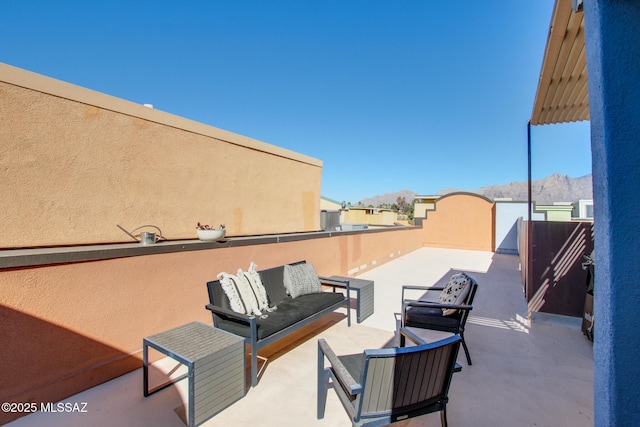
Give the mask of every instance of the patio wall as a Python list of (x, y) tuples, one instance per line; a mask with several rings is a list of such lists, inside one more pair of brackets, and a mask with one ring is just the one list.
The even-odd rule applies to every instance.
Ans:
[[(302, 259), (312, 262), (320, 275), (356, 274), (422, 247), (422, 229), (406, 228), (349, 233), (295, 241), (148, 255), (96, 261), (0, 270), (0, 358), (3, 362), (3, 379), (0, 383), (0, 400), (12, 402), (43, 402), (56, 401), (116, 377), (141, 366), (141, 349), (143, 337), (195, 320), (212, 323), (211, 315), (203, 306), (208, 302), (206, 283), (222, 271), (234, 272), (239, 268), (247, 269), (252, 260), (262, 269)], [(0, 417), (0, 425), (19, 415), (2, 413)]]
[(434, 210), (427, 211), (426, 218), (422, 223), (425, 239), (425, 246), (445, 248), (490, 251), (495, 251), (495, 204), (487, 198), (471, 193), (452, 193), (437, 199)]
[(130, 230), (145, 224), (155, 224), (170, 239), (196, 238), (195, 226), (198, 221), (214, 225), (225, 223), (229, 235), (249, 235), (320, 230), (319, 209), (322, 161), (246, 137), (0, 63), (0, 102), (2, 154), (0, 158), (0, 206), (4, 207), (0, 220), (0, 248), (9, 248), (123, 242), (132, 241), (116, 224)]

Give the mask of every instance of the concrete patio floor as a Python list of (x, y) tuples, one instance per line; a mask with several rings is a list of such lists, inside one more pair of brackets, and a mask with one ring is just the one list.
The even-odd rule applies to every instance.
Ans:
[[(422, 248), (367, 271), (358, 277), (375, 281), (375, 313), (361, 324), (354, 323), (348, 329), (344, 314), (338, 312), (308, 327), (291, 338), (268, 347), (263, 354), (269, 361), (262, 365), (262, 375), (257, 387), (248, 389), (246, 396), (206, 422), (202, 426), (347, 426), (351, 424), (336, 395), (330, 391), (324, 420), (316, 420), (316, 371), (317, 339), (324, 337), (338, 354), (355, 353), (365, 349), (397, 345), (396, 320), (400, 307), (401, 284), (442, 285), (454, 271), (466, 271), (478, 281), (479, 288), (467, 327), (466, 338), (474, 365), (468, 366), (461, 348), (458, 360), (464, 369), (453, 377), (449, 396), (448, 419), (451, 426), (493, 427), (546, 426), (582, 427), (593, 425), (593, 345), (580, 333), (579, 322), (548, 316), (535, 317), (533, 323), (528, 320), (517, 256), (474, 251)], [(169, 426), (182, 427), (187, 396), (186, 379), (145, 399), (142, 395), (142, 370), (140, 369), (72, 397), (64, 402), (77, 403), (87, 402), (86, 413), (34, 413), (7, 424), (12, 427), (49, 426)], [(429, 415), (393, 424), (399, 426), (440, 426), (439, 414)], [(177, 365), (166, 359), (157, 364), (159, 369), (171, 370)]]

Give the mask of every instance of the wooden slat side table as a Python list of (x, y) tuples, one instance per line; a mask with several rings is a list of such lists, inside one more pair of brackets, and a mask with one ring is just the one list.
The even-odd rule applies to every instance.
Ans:
[(173, 384), (173, 380), (149, 391), (148, 350), (149, 346), (183, 364), (188, 368), (188, 373), (175, 381), (188, 377), (188, 426), (194, 427), (202, 423), (244, 396), (246, 392), (245, 367), (245, 339), (200, 322), (193, 322), (143, 339), (143, 393), (146, 397)]
[[(351, 290), (356, 292), (357, 304), (356, 309), (357, 319), (357, 323), (360, 323), (374, 313), (374, 281), (335, 275), (328, 278), (330, 279), (343, 280), (349, 280), (349, 285)], [(340, 287), (345, 287), (343, 286), (331, 284), (331, 286)]]

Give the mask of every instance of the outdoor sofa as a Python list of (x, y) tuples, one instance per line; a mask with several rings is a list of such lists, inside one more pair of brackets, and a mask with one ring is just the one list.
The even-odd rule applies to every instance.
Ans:
[[(205, 306), (212, 314), (214, 326), (218, 328), (243, 337), (250, 346), (251, 358), (251, 384), (256, 387), (258, 380), (257, 353), (261, 348), (274, 342), (342, 307), (346, 307), (347, 323), (350, 327), (350, 290), (348, 280), (335, 280), (317, 276), (311, 264), (301, 261), (296, 263), (284, 265), (260, 271), (252, 270), (254, 263), (247, 272), (239, 271), (237, 275), (221, 273), (218, 280), (209, 281), (207, 285), (210, 303)], [(252, 312), (247, 301), (231, 303), (236, 297), (232, 294), (231, 301), (227, 293), (237, 288), (241, 284), (247, 285), (245, 279), (252, 281), (252, 285), (256, 285), (255, 280), (258, 276), (265, 293), (262, 306)], [(331, 286), (338, 284), (346, 288), (344, 293), (325, 291), (322, 285)], [(260, 299), (259, 291), (256, 296)]]

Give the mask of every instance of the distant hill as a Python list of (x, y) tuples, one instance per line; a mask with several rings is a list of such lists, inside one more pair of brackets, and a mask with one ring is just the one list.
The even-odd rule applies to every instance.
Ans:
[[(581, 199), (593, 199), (591, 174), (576, 178), (557, 173), (543, 179), (532, 182), (532, 199), (539, 205), (546, 205), (555, 202), (574, 202)], [(482, 195), (493, 200), (497, 198), (510, 198), (516, 201), (526, 201), (528, 197), (527, 182), (514, 182), (504, 185), (495, 185), (482, 187), (476, 190), (447, 189), (439, 191), (437, 195), (443, 195), (459, 191), (466, 191)], [(408, 190), (401, 190), (360, 200), (360, 206), (372, 206), (376, 207), (383, 204), (395, 204), (398, 197), (403, 197), (410, 204), (418, 193)]]
[[(547, 205), (556, 202), (575, 202), (581, 199), (593, 199), (592, 186), (592, 174), (577, 178), (573, 178), (557, 173), (543, 179), (532, 182), (532, 199), (539, 205)], [(471, 192), (479, 194), (494, 200), (497, 198), (509, 198), (520, 201), (526, 201), (528, 197), (528, 187), (527, 182), (515, 182), (504, 185), (485, 186), (477, 190), (471, 190)], [(440, 194), (447, 194), (451, 191), (437, 193)]]
[(370, 198), (362, 199), (358, 205), (366, 207), (371, 205), (375, 207), (384, 204), (393, 204), (397, 202), (398, 197), (404, 197), (407, 203), (412, 203), (415, 197), (418, 193), (408, 190), (403, 190), (395, 192), (388, 193), (381, 195), (377, 195)]

